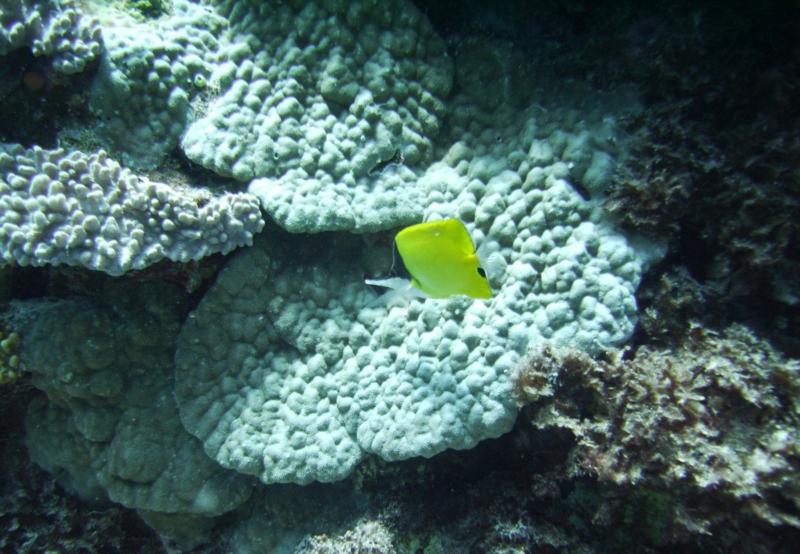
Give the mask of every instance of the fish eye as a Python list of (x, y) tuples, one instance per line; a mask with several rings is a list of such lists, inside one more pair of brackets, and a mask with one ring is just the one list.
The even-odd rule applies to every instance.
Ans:
[(486, 274), (483, 268), (482, 267), (478, 267), (477, 269), (478, 273), (481, 277), (486, 278)]

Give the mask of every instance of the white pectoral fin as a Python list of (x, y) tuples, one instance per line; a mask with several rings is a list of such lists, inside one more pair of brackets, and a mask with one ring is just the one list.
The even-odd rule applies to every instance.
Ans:
[(410, 281), (408, 279), (404, 279), (400, 277), (390, 277), (392, 278), (376, 279), (365, 279), (366, 285), (381, 287), (396, 290), (401, 290), (407, 288), (413, 288)]
[(376, 297), (376, 298), (369, 302), (368, 307), (378, 303), (387, 305), (392, 303), (396, 299), (408, 299), (413, 297), (424, 298), (429, 297), (422, 291), (413, 286), (410, 280), (399, 277), (392, 277), (381, 279), (365, 279), (365, 284), (372, 286), (380, 287), (390, 289), (389, 291)]

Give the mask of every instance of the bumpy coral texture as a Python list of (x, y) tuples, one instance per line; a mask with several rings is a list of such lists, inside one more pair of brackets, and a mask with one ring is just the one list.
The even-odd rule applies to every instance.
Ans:
[(441, 96), (449, 93), (453, 71), (444, 51), (444, 45), (433, 33), (429, 24), (410, 3), (393, 0), (375, 7), (372, 2), (292, 2), (268, 5), (251, 1), (221, 2), (221, 10), (231, 23), (233, 39), (225, 51), (228, 60), (214, 77), (220, 79), (225, 90), (203, 119), (192, 125), (182, 143), (189, 157), (207, 167), (245, 180), (258, 176), (279, 176), (292, 168), (301, 168), (312, 178), (318, 169), (336, 179), (365, 176), (376, 164), (391, 158), (400, 147), (414, 165), (430, 157), (430, 138), (436, 134), (442, 109)]
[(144, 23), (128, 19), (117, 13), (104, 16), (105, 53), (92, 86), (89, 107), (98, 119), (93, 133), (127, 166), (138, 169), (156, 168), (178, 144), (194, 110), (201, 110), (209, 90), (208, 79), (220, 56), (219, 42), (228, 23), (210, 7), (181, 0), (173, 1), (170, 17)]
[(577, 443), (570, 456), (569, 471), (579, 474), (591, 471), (618, 484), (635, 484), (674, 493), (677, 504), (675, 519), (691, 531), (708, 532), (719, 516), (719, 504), (729, 505), (726, 515), (751, 520), (753, 515), (774, 525), (788, 524), (800, 528), (800, 497), (797, 436), (800, 419), (800, 362), (784, 358), (766, 342), (756, 339), (748, 328), (732, 325), (719, 334), (695, 325), (683, 345), (669, 350), (642, 347), (631, 360), (597, 363), (578, 351), (540, 347), (521, 366), (514, 383), (523, 401), (532, 403), (532, 423), (539, 428), (561, 427), (571, 430)]
[(19, 349), (20, 337), (17, 332), (0, 323), (0, 386), (14, 382), (22, 376), (18, 353)]
[(354, 526), (338, 536), (319, 535), (305, 537), (295, 549), (294, 554), (345, 554), (353, 552), (360, 552), (372, 554), (396, 554), (397, 550), (394, 545), (392, 533), (382, 521), (367, 521), (358, 521)]
[[(339, 263), (330, 255), (293, 267), (289, 262), (290, 252), (280, 252), (265, 239), (257, 238), (254, 247), (238, 254), (223, 271), (215, 286), (206, 294), (200, 307), (189, 316), (182, 330), (176, 355), (176, 396), (181, 406), (181, 418), (188, 430), (205, 441), (207, 451), (225, 466), (259, 476), (266, 482), (287, 482), (333, 481), (345, 477), (361, 457), (361, 450), (342, 423), (337, 404), (337, 372), (342, 358), (353, 354), (347, 340), (359, 306), (368, 301), (368, 294), (359, 283), (355, 266)], [(332, 264), (335, 269), (327, 272), (324, 264)]]
[(182, 428), (172, 395), (172, 354), (180, 307), (167, 299), (179, 297), (171, 287), (162, 286), (131, 292), (118, 285), (104, 293), (113, 298), (110, 304), (79, 299), (58, 301), (46, 304), (17, 302), (12, 309), (20, 314), (19, 326), (25, 337), (21, 359), (31, 373), (34, 384), (47, 393), (48, 402), (32, 403), (26, 421), (27, 439), (32, 458), (46, 468), (66, 477), (66, 483), (84, 496), (107, 497), (130, 508), (168, 513), (210, 517), (225, 513), (245, 501), (251, 491), (243, 477), (223, 470), (205, 455), (200, 443)]
[(119, 275), (133, 269), (141, 269), (163, 259), (186, 262), (217, 252), (227, 252), (240, 245), (251, 243), (253, 234), (261, 230), (263, 223), (257, 201), (246, 193), (231, 193), (215, 196), (206, 190), (176, 187), (138, 177), (108, 157), (103, 151), (93, 154), (40, 149), (0, 144), (0, 260), (24, 265), (69, 264)]
[(591, 351), (620, 343), (630, 337), (637, 314), (633, 294), (640, 280), (641, 264), (623, 238), (592, 216), (591, 206), (565, 181), (569, 168), (552, 153), (548, 128), (531, 119), (490, 132), (512, 135), (480, 148), (481, 156), (466, 143), (455, 143), (441, 163), (432, 165), (418, 186), (429, 193), (425, 218), (460, 217), (486, 255), (488, 275), (497, 295), (490, 302), (469, 299), (377, 301), (361, 279), (369, 262), (357, 248), (347, 256), (340, 246), (321, 248), (308, 240), (282, 247), (278, 236), (269, 244), (261, 242), (234, 258), (181, 330), (177, 354), (176, 393), (184, 425), (204, 442), (208, 452), (224, 465), (259, 477), (266, 482), (333, 480), (345, 477), (366, 451), (390, 460), (433, 455), (449, 448), (464, 449), (509, 430), (517, 413), (508, 372), (519, 362), (529, 345), (546, 338), (560, 344), (574, 344)]
[(445, 113), (444, 99), (452, 88), (453, 67), (444, 45), (415, 6), (403, 0), (384, 2), (285, 2), (225, 1), (202, 4), (176, 0), (169, 16), (146, 25), (101, 12), (107, 49), (92, 88), (90, 108), (97, 117), (91, 132), (128, 167), (152, 170), (178, 145), (189, 159), (223, 177), (251, 182), (266, 211), (285, 228), (295, 232), (334, 230), (371, 231), (411, 222), (420, 217), (426, 191), (413, 186), (420, 173), (432, 158)]
[(67, 74), (81, 72), (86, 65), (99, 56), (102, 42), (100, 27), (95, 19), (84, 17), (72, 0), (1, 0), (0, 5), (0, 56), (21, 48), (29, 48), (35, 57), (50, 57), (53, 70)]
[(348, 229), (367, 230), (391, 225), (391, 221), (409, 221), (418, 210), (411, 211), (414, 198), (403, 197), (412, 190), (415, 176), (412, 170), (383, 176), (381, 169), (392, 160), (402, 160), (408, 166), (420, 168), (431, 159), (434, 138), (438, 135), (444, 113), (443, 100), (452, 86), (452, 65), (443, 44), (413, 5), (403, 1), (382, 2), (379, 9), (371, 2), (293, 2), (267, 6), (254, 2), (223, 2), (222, 10), (232, 23), (231, 44), (224, 50), (228, 62), (219, 65), (210, 80), (223, 91), (204, 116), (192, 125), (181, 142), (188, 158), (217, 172), (244, 181), (264, 177), (257, 188), (267, 210), (284, 227), (293, 231)]
[[(524, 60), (488, 41), (467, 40), (459, 43), (453, 71), (453, 94), (444, 103), (444, 114), (435, 128), (426, 125), (434, 147), (434, 159), (440, 159), (453, 145), (466, 156), (483, 158), (469, 170), (478, 173), (483, 180), (506, 169), (519, 169), (518, 164), (525, 158), (530, 165), (548, 166), (558, 161), (564, 162), (569, 182), (599, 195), (607, 184), (620, 154), (615, 116), (621, 98), (632, 110), (637, 102), (626, 94), (587, 93), (574, 85), (546, 82), (526, 74)], [(249, 191), (259, 197), (265, 210), (283, 227), (294, 232), (315, 232), (325, 230), (351, 230), (369, 232), (417, 222), (430, 215), (426, 207), (438, 200), (443, 184), (424, 177), (431, 164), (417, 164), (402, 147), (393, 157), (374, 167), (366, 177), (351, 179), (346, 175), (338, 180), (327, 171), (310, 174), (302, 165), (281, 175), (258, 178), (251, 182)], [(548, 108), (533, 103), (532, 98), (549, 100)], [(527, 130), (520, 130), (520, 124), (533, 123)], [(521, 138), (515, 149), (508, 142)], [(443, 54), (438, 64), (450, 63)]]

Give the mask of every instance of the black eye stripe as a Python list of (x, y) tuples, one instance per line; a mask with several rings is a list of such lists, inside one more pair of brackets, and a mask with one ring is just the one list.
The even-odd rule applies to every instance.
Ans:
[(478, 267), (477, 270), (479, 274), (481, 277), (486, 278), (486, 274), (483, 268), (482, 267)]

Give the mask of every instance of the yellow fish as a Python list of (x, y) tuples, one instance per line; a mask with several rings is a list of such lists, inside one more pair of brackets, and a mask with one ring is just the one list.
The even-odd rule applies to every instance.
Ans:
[[(452, 218), (416, 224), (405, 228), (398, 232), (395, 238), (396, 247), (411, 278), (411, 285), (431, 298), (444, 298), (461, 294), (476, 298), (492, 298), (492, 291), (484, 271), (481, 266), (472, 240), (464, 224), (458, 219)], [(398, 288), (397, 279), (388, 279), (383, 281), (367, 280), (368, 284)]]

